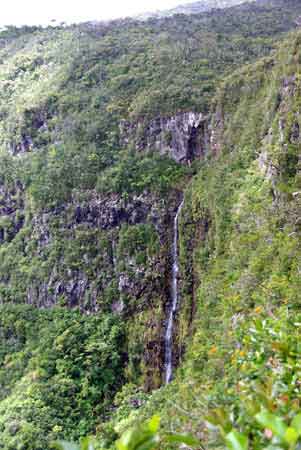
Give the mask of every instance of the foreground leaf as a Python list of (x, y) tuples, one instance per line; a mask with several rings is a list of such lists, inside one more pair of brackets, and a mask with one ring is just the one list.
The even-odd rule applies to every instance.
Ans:
[(196, 438), (193, 436), (189, 434), (168, 434), (164, 436), (166, 441), (170, 443), (177, 443), (184, 444), (190, 447), (196, 447), (194, 448), (200, 447), (200, 441)]
[(301, 414), (297, 414), (292, 421), (291, 426), (292, 427), (295, 429), (299, 436), (301, 436)]
[(94, 438), (90, 437), (87, 437), (82, 440), (81, 439), (81, 443), (80, 450), (95, 450), (94, 444), (95, 442)]
[(269, 429), (277, 436), (281, 439), (284, 440), (285, 438), (285, 434), (287, 430), (287, 427), (282, 419), (266, 410), (262, 410), (260, 413), (255, 416), (255, 418), (259, 424), (261, 424), (264, 428), (268, 428)]
[(149, 430), (153, 433), (156, 433), (158, 431), (160, 424), (160, 417), (157, 415), (156, 415), (152, 417), (149, 422), (148, 425)]
[(80, 450), (80, 446), (78, 444), (70, 442), (64, 441), (57, 441), (52, 444), (52, 445), (54, 449), (59, 450)]
[(244, 435), (234, 430), (225, 436), (227, 447), (231, 450), (248, 450), (248, 438)]

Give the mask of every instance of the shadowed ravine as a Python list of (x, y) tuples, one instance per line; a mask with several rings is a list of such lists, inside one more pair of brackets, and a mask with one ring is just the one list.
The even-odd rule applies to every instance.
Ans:
[(174, 316), (177, 308), (178, 302), (178, 275), (179, 271), (178, 258), (178, 221), (180, 213), (184, 203), (184, 198), (178, 208), (174, 220), (173, 233), (172, 256), (172, 267), (171, 290), (171, 302), (170, 309), (168, 313), (168, 320), (166, 329), (165, 340), (165, 383), (167, 384), (171, 381), (173, 369), (172, 365), (173, 343), (173, 328)]

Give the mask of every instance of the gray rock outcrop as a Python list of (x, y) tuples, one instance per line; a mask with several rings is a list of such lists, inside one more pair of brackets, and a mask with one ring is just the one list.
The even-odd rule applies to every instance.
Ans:
[(187, 164), (191, 163), (194, 159), (198, 159), (205, 155), (208, 151), (210, 140), (208, 128), (208, 117), (201, 113), (189, 112), (182, 112), (169, 117), (158, 117), (148, 122), (142, 121), (132, 123), (124, 120), (120, 124), (120, 138), (122, 146), (134, 147), (137, 151), (154, 151), (158, 152), (162, 155), (167, 155), (179, 163)]

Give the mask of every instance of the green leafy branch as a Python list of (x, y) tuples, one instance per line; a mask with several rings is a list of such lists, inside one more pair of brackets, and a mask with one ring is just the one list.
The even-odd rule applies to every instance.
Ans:
[[(164, 433), (160, 433), (159, 429), (160, 427), (160, 416), (153, 416), (150, 420), (142, 424), (137, 425), (125, 431), (115, 444), (117, 450), (153, 450), (157, 448), (162, 444), (184, 444), (191, 448), (201, 448), (201, 444), (197, 438), (189, 434)], [(59, 441), (54, 443), (53, 446), (56, 450), (95, 450), (96, 443), (94, 438), (87, 437), (82, 440), (80, 444), (71, 443), (64, 441)]]

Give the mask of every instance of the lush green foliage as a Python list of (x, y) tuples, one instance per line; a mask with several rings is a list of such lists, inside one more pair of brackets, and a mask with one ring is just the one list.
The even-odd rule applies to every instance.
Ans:
[[(231, 448), (246, 447), (247, 440), (254, 449), (264, 448), (274, 438), (273, 446), (294, 446), (297, 441), (295, 422), (300, 406), (300, 148), (300, 33), (296, 33), (275, 53), (270, 53), (301, 12), (300, 2), (291, 0), (270, 5), (247, 5), (227, 11), (143, 22), (129, 21), (97, 25), (89, 24), (64, 28), (6, 30), (0, 37), (0, 84), (0, 298), (1, 302), (0, 337), (0, 446), (5, 450), (46, 450), (49, 440), (64, 439), (77, 441), (84, 435), (95, 432), (102, 448), (112, 447), (118, 433), (160, 411), (163, 433), (192, 432), (209, 448)], [(219, 136), (219, 147), (190, 171), (161, 156), (121, 147), (119, 123), (125, 119), (146, 123), (150, 118), (193, 109), (213, 116), (211, 126)], [(180, 252), (183, 307), (178, 315), (176, 347), (181, 365), (175, 382), (148, 394), (143, 392), (161, 384), (164, 297), (168, 288), (169, 228), (177, 189), (182, 188), (190, 175), (192, 180), (185, 190), (185, 203), (180, 221)], [(95, 316), (81, 314), (71, 307), (97, 312)], [(255, 64), (230, 72), (262, 56), (267, 56)], [(34, 309), (53, 305), (53, 297), (59, 309)], [(32, 306), (4, 306), (9, 302)], [(281, 433), (272, 425), (281, 423)], [(271, 430), (263, 435), (261, 425)]]
[(86, 317), (77, 312), (62, 309), (52, 310), (41, 310), (28, 306), (1, 307), (0, 328), (1, 332), (0, 349), (1, 366), (0, 375), (1, 394), (0, 403), (0, 422), (1, 448), (6, 449), (28, 448), (45, 450), (48, 446), (48, 440), (66, 437), (75, 439), (94, 430), (101, 417), (105, 418), (111, 403), (112, 397), (123, 381), (123, 371), (124, 327), (118, 318), (107, 315)]
[[(157, 448), (167, 448), (171, 445), (178, 444), (184, 445), (190, 448), (202, 448), (201, 441), (190, 434), (161, 433), (159, 429), (160, 417), (154, 416), (150, 421), (136, 425), (124, 432), (120, 438), (115, 443), (117, 450), (154, 450)], [(285, 418), (276, 415), (263, 408), (253, 417), (263, 431), (266, 438), (272, 440), (272, 444), (265, 448), (272, 450), (280, 449), (295, 449), (299, 447), (301, 435), (301, 413), (294, 416), (289, 426), (286, 425)], [(217, 411), (215, 418), (209, 419), (213, 425), (219, 426), (227, 449), (232, 450), (248, 450), (249, 444), (247, 435), (232, 429), (225, 415), (222, 411)], [(63, 441), (56, 442), (52, 445), (59, 450), (95, 450), (98, 446), (97, 441), (93, 438), (85, 437), (79, 445)]]
[[(294, 26), (294, 19), (300, 12), (299, 2), (289, 1), (275, 7), (250, 5), (232, 10), (191, 16), (180, 15), (173, 18), (143, 22), (128, 21), (95, 25), (89, 24), (71, 27), (42, 29), (26, 27), (24, 31), (10, 28), (2, 33), (3, 46), (0, 50), (0, 60), (6, 61), (0, 68), (0, 76), (3, 87), (0, 98), (0, 148), (9, 149), (12, 153), (29, 152), (21, 161), (10, 159), (11, 173), (24, 183), (37, 208), (50, 207), (69, 199), (74, 189), (91, 189), (98, 184), (103, 190), (105, 180), (113, 175), (114, 180), (104, 189), (123, 190), (127, 168), (133, 161), (119, 154), (119, 120), (129, 117), (134, 120), (186, 110), (208, 111), (211, 99), (221, 75), (232, 72), (234, 68), (268, 53), (274, 46), (275, 38)], [(142, 185), (140, 180), (130, 180), (125, 190), (132, 190), (155, 186), (150, 180), (158, 176), (159, 189), (170, 187), (162, 173), (168, 162), (146, 160), (134, 162), (137, 169), (149, 171), (148, 182)], [(107, 174), (99, 173), (109, 166)]]
[[(160, 421), (160, 416), (153, 416), (151, 419), (144, 423), (138, 424), (124, 432), (115, 444), (117, 450), (153, 450), (161, 446), (165, 446), (169, 444), (184, 444), (192, 448), (198, 448), (200, 445), (199, 440), (192, 436), (187, 434), (161, 433), (159, 429)], [(60, 441), (53, 444), (59, 450), (95, 450), (97, 444), (94, 438), (89, 438), (87, 437), (82, 440), (80, 445)]]
[(146, 190), (156, 191), (162, 194), (166, 193), (171, 187), (176, 185), (189, 171), (184, 167), (180, 166), (169, 158), (159, 156), (155, 154), (142, 158), (134, 152), (129, 152), (124, 155), (119, 164), (109, 168), (101, 173), (98, 179), (97, 186), (97, 190), (102, 193), (106, 193), (115, 192), (121, 194), (126, 197), (132, 193), (140, 193)]
[[(186, 306), (180, 312), (178, 342), (180, 348), (186, 347), (186, 353), (174, 384), (151, 394), (140, 409), (133, 408), (130, 414), (112, 416), (111, 423), (118, 429), (124, 429), (137, 419), (143, 419), (160, 410), (164, 430), (194, 431), (206, 448), (249, 448), (258, 449), (295, 448), (299, 445), (300, 381), (300, 303), (301, 299), (300, 262), (300, 136), (296, 132), (300, 127), (300, 61), (301, 37), (299, 33), (291, 36), (275, 55), (245, 68), (226, 79), (214, 102), (214, 111), (219, 111), (219, 123), (223, 128), (222, 140), (223, 144), (220, 153), (204, 162), (186, 192), (186, 199), (181, 220), (181, 268), (183, 275), (183, 299), (191, 295), (188, 311)], [(193, 320), (191, 324), (191, 307), (193, 311)]]

